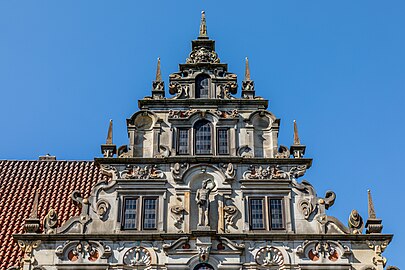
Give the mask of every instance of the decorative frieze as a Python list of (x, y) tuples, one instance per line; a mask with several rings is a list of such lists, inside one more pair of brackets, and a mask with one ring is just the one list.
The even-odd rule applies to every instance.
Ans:
[(243, 173), (243, 179), (252, 180), (269, 180), (276, 179), (274, 180), (283, 179), (289, 180), (294, 179), (304, 175), (306, 171), (306, 165), (298, 166), (294, 166), (286, 168), (285, 169), (278, 165), (274, 166), (270, 166), (264, 167), (266, 166), (251, 165), (248, 170)]
[(205, 114), (208, 112), (218, 116), (221, 118), (232, 118), (230, 119), (236, 118), (240, 115), (239, 114), (238, 110), (225, 111), (217, 110), (204, 110), (191, 109), (187, 110), (170, 110), (168, 116), (169, 118), (174, 119), (186, 119), (196, 113)]
[(348, 257), (351, 253), (351, 251), (349, 247), (343, 245), (338, 242), (334, 241), (307, 241), (309, 240), (303, 242), (303, 244), (297, 247), (296, 251), (297, 255), (303, 258), (307, 258), (312, 261), (322, 263), (335, 262), (344, 257)]

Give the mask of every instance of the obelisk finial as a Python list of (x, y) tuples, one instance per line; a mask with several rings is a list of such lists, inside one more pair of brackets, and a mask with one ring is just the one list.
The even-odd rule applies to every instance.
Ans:
[(110, 118), (108, 133), (106, 141), (107, 146), (108, 145), (112, 145), (113, 143), (113, 120), (111, 119)]
[(39, 197), (39, 193), (37, 189), (35, 192), (35, 195), (32, 207), (31, 213), (29, 217), (31, 219), (37, 219), (38, 217), (38, 211)]
[(245, 81), (249, 81), (251, 80), (250, 78), (250, 74), (249, 61), (247, 56), (245, 59), (246, 62), (245, 67)]
[(157, 63), (156, 77), (155, 81), (162, 81), (161, 71), (160, 64), (160, 57), (156, 59), (158, 60)]
[(202, 11), (201, 14), (201, 19), (199, 33), (199, 38), (206, 38), (207, 36), (207, 28), (206, 24), (205, 11)]
[(300, 144), (300, 139), (298, 133), (298, 129), (297, 124), (295, 119), (294, 121), (294, 145), (300, 145), (301, 143)]
[(376, 219), (376, 215), (373, 202), (371, 194), (371, 192), (372, 191), (368, 190), (368, 218), (371, 219)]

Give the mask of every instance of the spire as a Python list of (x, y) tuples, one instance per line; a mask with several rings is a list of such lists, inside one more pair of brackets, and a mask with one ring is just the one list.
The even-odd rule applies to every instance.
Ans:
[(156, 59), (158, 60), (157, 63), (156, 77), (155, 81), (162, 81), (161, 71), (160, 64), (160, 57)]
[(297, 124), (295, 119), (294, 121), (294, 145), (301, 145), (300, 140), (298, 133), (298, 129)]
[(113, 143), (113, 120), (111, 119), (110, 118), (108, 133), (106, 141), (107, 146), (108, 145), (112, 145)]
[(248, 81), (252, 80), (250, 78), (250, 71), (248, 57), (246, 57), (245, 60), (246, 61), (245, 66), (245, 79), (243, 80)]
[(202, 11), (201, 14), (201, 19), (199, 33), (199, 37), (197, 38), (201, 39), (205, 39), (208, 38), (207, 31), (206, 20), (205, 15), (205, 11)]
[(368, 189), (368, 219), (365, 226), (366, 228), (366, 234), (372, 234), (381, 233), (383, 228), (382, 221), (382, 220), (377, 218), (376, 215), (372, 198), (370, 189), (369, 191)]
[(372, 199), (371, 192), (372, 191), (368, 190), (368, 218), (371, 219), (376, 219), (376, 216), (374, 206)]

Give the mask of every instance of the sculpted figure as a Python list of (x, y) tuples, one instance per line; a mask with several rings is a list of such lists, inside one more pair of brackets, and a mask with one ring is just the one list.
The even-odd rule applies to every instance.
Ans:
[[(205, 179), (207, 180), (203, 180), (201, 188), (197, 190), (196, 197), (197, 207), (198, 205), (199, 211), (199, 219), (198, 226), (209, 226), (209, 197), (210, 193), (216, 186), (215, 182), (210, 179)], [(210, 181), (212, 184), (209, 188), (208, 184)]]

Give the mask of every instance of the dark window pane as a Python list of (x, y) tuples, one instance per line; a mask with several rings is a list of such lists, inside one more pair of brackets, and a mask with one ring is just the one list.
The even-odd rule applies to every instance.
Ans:
[(207, 121), (201, 121), (196, 124), (195, 128), (196, 154), (211, 154), (211, 150), (212, 146), (211, 141), (211, 126), (209, 122)]
[(137, 203), (137, 199), (125, 199), (124, 214), (124, 229), (136, 229), (136, 215)]
[(271, 228), (274, 229), (282, 229), (284, 228), (283, 219), (282, 200), (283, 199), (271, 199), (270, 201), (271, 221)]
[(228, 139), (228, 129), (219, 129), (218, 132), (218, 154), (229, 154)]
[(156, 206), (157, 202), (156, 199), (144, 199), (144, 207), (143, 220), (143, 228), (146, 229), (155, 229), (156, 227)]
[(250, 206), (251, 224), (251, 229), (264, 229), (263, 212), (263, 199), (251, 199), (250, 202)]
[(201, 75), (197, 77), (196, 82), (196, 98), (208, 98), (209, 92), (209, 76), (205, 75)]
[(188, 150), (189, 149), (188, 144), (189, 140), (188, 135), (189, 133), (187, 129), (179, 129), (179, 141), (178, 154), (187, 154), (189, 153)]

